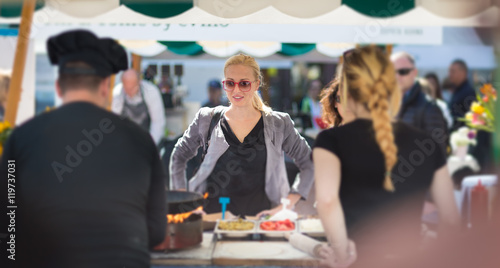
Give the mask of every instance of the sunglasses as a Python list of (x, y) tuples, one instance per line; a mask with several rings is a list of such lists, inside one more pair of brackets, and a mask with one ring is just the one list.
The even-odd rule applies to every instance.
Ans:
[(401, 76), (405, 76), (409, 74), (414, 68), (400, 68), (402, 69), (398, 69), (396, 70), (397, 74), (399, 74)]
[(238, 82), (236, 82), (232, 80), (224, 80), (222, 82), (224, 90), (230, 92), (234, 90), (236, 85), (238, 85), (239, 89), (244, 92), (250, 91), (252, 82), (250, 81), (245, 80)]

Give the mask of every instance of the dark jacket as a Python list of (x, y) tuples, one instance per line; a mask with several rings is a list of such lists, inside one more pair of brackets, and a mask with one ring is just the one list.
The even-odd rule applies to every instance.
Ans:
[(416, 82), (409, 92), (407, 96), (404, 97), (401, 109), (398, 118), (403, 122), (422, 130), (432, 137), (432, 139), (438, 147), (442, 149), (443, 153), (446, 155), (449, 134), (445, 119), (440, 109), (435, 102), (422, 91), (420, 84)]
[(472, 102), (476, 100), (476, 94), (474, 88), (470, 84), (468, 80), (466, 80), (459, 86), (455, 90), (450, 101), (449, 105), (450, 111), (454, 121), (453, 126), (454, 131), (460, 127), (465, 125), (464, 122), (458, 121), (458, 118), (463, 118), (469, 110)]
[[(150, 249), (164, 240), (166, 228), (165, 177), (155, 144), (149, 134), (133, 122), (87, 102), (67, 103), (56, 110), (39, 115), (15, 129), (6, 144), (0, 168), (4, 175), (0, 190), (7, 198), (7, 173), (15, 190), (15, 231), (15, 261), (12, 266), (1, 267), (135, 267), (150, 267)], [(7, 232), (7, 205), (0, 209), (0, 232)], [(1, 237), (0, 250), (4, 253), (8, 246)]]

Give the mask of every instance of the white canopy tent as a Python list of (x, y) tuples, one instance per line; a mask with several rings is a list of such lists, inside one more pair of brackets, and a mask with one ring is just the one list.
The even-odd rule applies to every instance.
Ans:
[[(166, 49), (154, 40), (175, 41), (196, 41), (204, 47), (205, 52), (224, 57), (237, 51), (242, 51), (262, 57), (271, 55), (279, 49), (280, 42), (299, 43), (314, 43), (318, 52), (331, 57), (338, 56), (341, 52), (357, 43), (389, 43), (409, 45), (437, 45), (443, 42), (443, 27), (493, 27), (499, 24), (499, 0), (415, 0), (412, 8), (401, 12), (402, 8), (398, 1), (388, 1), (386, 6), (369, 15), (366, 11), (353, 8), (355, 1), (349, 0), (256, 0), (252, 1), (234, 0), (193, 0), (191, 8), (180, 14), (165, 18), (154, 17), (135, 11), (128, 5), (119, 0), (47, 0), (44, 7), (35, 11), (31, 28), (31, 43), (37, 39), (36, 47), (43, 49), (46, 38), (67, 29), (88, 28), (100, 35), (125, 40), (121, 42), (131, 51), (144, 56), (160, 55)], [(0, 17), (0, 24), (20, 24), (21, 17)], [(144, 0), (135, 3), (158, 2), (162, 1)], [(177, 2), (191, 2), (191, 0), (177, 0)]]
[[(402, 3), (396, 1), (387, 1), (386, 6), (382, 6), (372, 12), (373, 16), (367, 16), (352, 8), (340, 0), (254, 0), (250, 1), (238, 0), (193, 0), (192, 8), (181, 14), (167, 18), (156, 18), (134, 11), (125, 5), (121, 4), (119, 0), (47, 0), (44, 7), (35, 12), (33, 20), (35, 24), (87, 22), (98, 23), (131, 23), (192, 24), (308, 24), (353, 25), (364, 26), (376, 20), (383, 25), (391, 24), (405, 26), (434, 26), (493, 27), (497, 25), (499, 12), (499, 0), (426, 0), (406, 1), (414, 5), (413, 9), (404, 12)], [(190, 0), (165, 1), (143, 0), (136, 3), (162, 3), (166, 5), (173, 2), (191, 2)], [(19, 18), (0, 18), (0, 23), (19, 23)]]

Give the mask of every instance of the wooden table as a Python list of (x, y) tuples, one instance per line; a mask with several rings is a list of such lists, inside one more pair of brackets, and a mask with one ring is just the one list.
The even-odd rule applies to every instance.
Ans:
[(179, 251), (164, 253), (152, 253), (151, 265), (239, 265), (262, 266), (304, 266), (308, 267), (317, 266), (318, 262), (315, 258), (293, 247), (286, 241), (218, 241), (210, 231), (203, 234), (203, 242), (198, 246), (192, 248)]

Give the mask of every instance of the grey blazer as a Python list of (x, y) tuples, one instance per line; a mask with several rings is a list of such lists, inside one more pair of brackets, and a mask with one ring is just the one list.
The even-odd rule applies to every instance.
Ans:
[[(294, 127), (294, 124), (288, 114), (274, 111), (268, 114), (263, 113), (264, 119), (264, 134), (267, 154), (266, 173), (265, 179), (266, 183), (265, 191), (273, 207), (278, 205), (281, 198), (285, 197), (290, 193), (298, 193), (306, 200), (314, 181), (313, 164), (311, 158), (311, 150), (305, 140)], [(188, 160), (195, 156), (199, 147), (205, 145), (213, 109), (220, 109), (223, 113), (229, 108), (221, 106), (214, 108), (203, 108), (199, 110), (190, 126), (185, 132), (182, 138), (178, 140), (172, 153), (170, 163), (170, 184), (172, 189), (186, 188), (186, 177), (185, 172)], [(206, 181), (219, 159), (230, 146), (226, 141), (219, 121), (212, 132), (209, 146), (204, 160), (196, 173), (189, 183), (189, 189), (200, 193), (217, 191), (217, 185), (207, 185)], [(291, 190), (288, 182), (284, 158), (284, 151), (292, 158), (300, 170)]]

